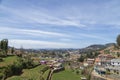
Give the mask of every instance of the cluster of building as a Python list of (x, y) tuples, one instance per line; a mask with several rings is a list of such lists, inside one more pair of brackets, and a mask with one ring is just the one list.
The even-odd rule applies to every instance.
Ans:
[(53, 60), (42, 60), (41, 59), (40, 64), (42, 64), (46, 65), (55, 70), (59, 70), (64, 68), (63, 64), (64, 60), (60, 59), (57, 59)]
[(118, 58), (116, 58), (109, 54), (100, 54), (95, 60), (94, 68), (95, 72), (97, 72), (99, 74), (103, 75), (109, 73), (109, 74), (113, 74), (120, 75), (120, 59)]
[(105, 67), (107, 71), (111, 72), (109, 73), (119, 74), (120, 76), (120, 59), (112, 59), (110, 63), (112, 64), (108, 65)]

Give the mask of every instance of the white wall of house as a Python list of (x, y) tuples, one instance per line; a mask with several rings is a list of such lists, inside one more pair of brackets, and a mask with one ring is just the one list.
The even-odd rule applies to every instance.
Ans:
[(120, 66), (120, 62), (111, 62), (111, 65), (116, 66)]
[(111, 61), (111, 65), (116, 66), (120, 66), (120, 59), (112, 59)]

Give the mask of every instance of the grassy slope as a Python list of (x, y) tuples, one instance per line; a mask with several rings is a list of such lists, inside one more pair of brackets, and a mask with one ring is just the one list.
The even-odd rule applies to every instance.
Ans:
[(70, 70), (64, 70), (66, 71), (57, 72), (59, 73), (54, 73), (52, 77), (52, 80), (81, 80), (80, 77), (81, 76), (76, 74)]
[[(30, 79), (39, 80), (40, 76), (40, 73), (39, 73), (41, 69), (42, 69), (46, 66), (44, 65), (40, 65), (42, 66), (38, 66), (32, 69), (25, 69), (23, 70), (23, 74), (22, 74), (18, 76), (13, 76), (7, 79), (8, 80), (19, 80), (28, 79), (26, 80)], [(46, 73), (46, 75), (47, 75), (47, 74)]]
[(14, 64), (12, 63), (15, 62), (17, 60), (17, 56), (9, 56), (5, 58), (3, 58), (3, 62), (0, 62), (0, 67), (6, 66), (10, 64)]
[(46, 71), (43, 75), (44, 79), (46, 80), (48, 76), (50, 69)]

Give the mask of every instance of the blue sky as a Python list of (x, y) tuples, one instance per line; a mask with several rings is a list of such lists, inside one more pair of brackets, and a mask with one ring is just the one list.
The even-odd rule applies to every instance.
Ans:
[(117, 36), (120, 32), (120, 0), (1, 0), (0, 3), (0, 39), (4, 39), (5, 38), (9, 39), (9, 46), (13, 46), (18, 48), (22, 46), (25, 48), (80, 48), (85, 47), (92, 44), (103, 44), (113, 42), (115, 42)]

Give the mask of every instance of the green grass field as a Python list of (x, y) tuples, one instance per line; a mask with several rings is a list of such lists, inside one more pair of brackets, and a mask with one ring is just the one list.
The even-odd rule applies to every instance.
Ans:
[[(13, 76), (7, 79), (8, 80), (30, 80), (28, 79), (35, 80), (40, 80), (40, 70), (42, 70), (45, 66), (46, 65), (41, 65), (34, 68), (30, 69), (24, 69), (22, 74), (18, 76)], [(44, 76), (45, 80), (48, 74), (48, 69), (44, 74), (43, 78)]]
[(0, 67), (2, 67), (12, 64), (17, 60), (17, 56), (10, 56), (3, 58), (3, 60), (4, 61), (0, 62)]
[(80, 78), (81, 76), (76, 74), (70, 70), (66, 69), (68, 70), (61, 71), (57, 73), (54, 73), (52, 77), (52, 80), (82, 80)]
[(46, 80), (49, 73), (50, 69), (46, 71), (43, 75), (44, 79)]

